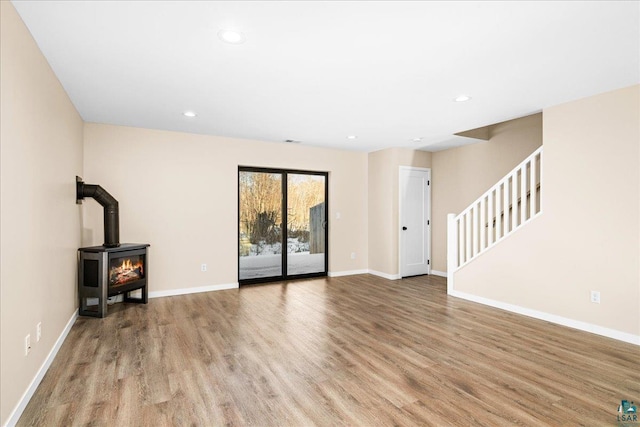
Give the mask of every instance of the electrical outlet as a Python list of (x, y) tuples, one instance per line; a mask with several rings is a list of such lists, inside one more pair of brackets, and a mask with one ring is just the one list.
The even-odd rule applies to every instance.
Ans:
[(25, 356), (27, 356), (30, 352), (31, 349), (30, 334), (27, 334), (25, 338)]
[(207, 270), (207, 264), (203, 264), (205, 263), (201, 264), (201, 270), (202, 272), (206, 272)]
[(41, 323), (40, 321), (37, 325), (37, 327), (36, 342), (39, 342), (41, 338)]
[(356, 259), (356, 254), (357, 253), (353, 252), (351, 254), (351, 259)]
[(591, 302), (594, 303), (600, 304), (601, 300), (600, 299), (600, 292), (598, 291), (591, 291)]

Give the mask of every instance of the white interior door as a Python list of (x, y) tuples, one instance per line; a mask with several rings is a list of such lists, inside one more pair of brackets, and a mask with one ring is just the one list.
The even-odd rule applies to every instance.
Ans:
[(400, 273), (402, 277), (426, 274), (430, 274), (430, 170), (421, 168), (400, 167), (399, 179), (400, 195), (399, 200), (400, 252)]

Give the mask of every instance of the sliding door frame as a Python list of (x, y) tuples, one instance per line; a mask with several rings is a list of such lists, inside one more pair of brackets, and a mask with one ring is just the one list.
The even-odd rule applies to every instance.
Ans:
[[(328, 273), (329, 245), (329, 172), (288, 169), (244, 166), (238, 166), (237, 185), (237, 256), (238, 264), (237, 275), (239, 285), (246, 285), (318, 277), (326, 277)], [(243, 172), (252, 172), (261, 173), (280, 174), (281, 178), (281, 193), (282, 206), (281, 218), (282, 270), (282, 274), (278, 276), (248, 279), (240, 279), (240, 239), (241, 235), (240, 226), (241, 211), (240, 200), (240, 174)], [(312, 175), (324, 177), (324, 201), (325, 205), (324, 234), (325, 241), (324, 256), (324, 271), (311, 273), (290, 275), (288, 273), (288, 247), (287, 243), (288, 231), (287, 223), (288, 215), (288, 174)]]

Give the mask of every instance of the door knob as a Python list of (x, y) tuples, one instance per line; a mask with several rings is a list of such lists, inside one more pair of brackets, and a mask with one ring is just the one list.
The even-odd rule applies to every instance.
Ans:
[(407, 230), (407, 228), (408, 227), (404, 226), (402, 228), (403, 232), (405, 230)]

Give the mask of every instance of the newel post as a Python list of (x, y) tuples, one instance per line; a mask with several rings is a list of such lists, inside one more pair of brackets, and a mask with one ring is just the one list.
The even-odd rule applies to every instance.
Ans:
[(448, 214), (447, 217), (447, 293), (451, 294), (454, 288), (454, 272), (457, 268), (458, 246), (458, 228), (456, 222), (456, 214)]

